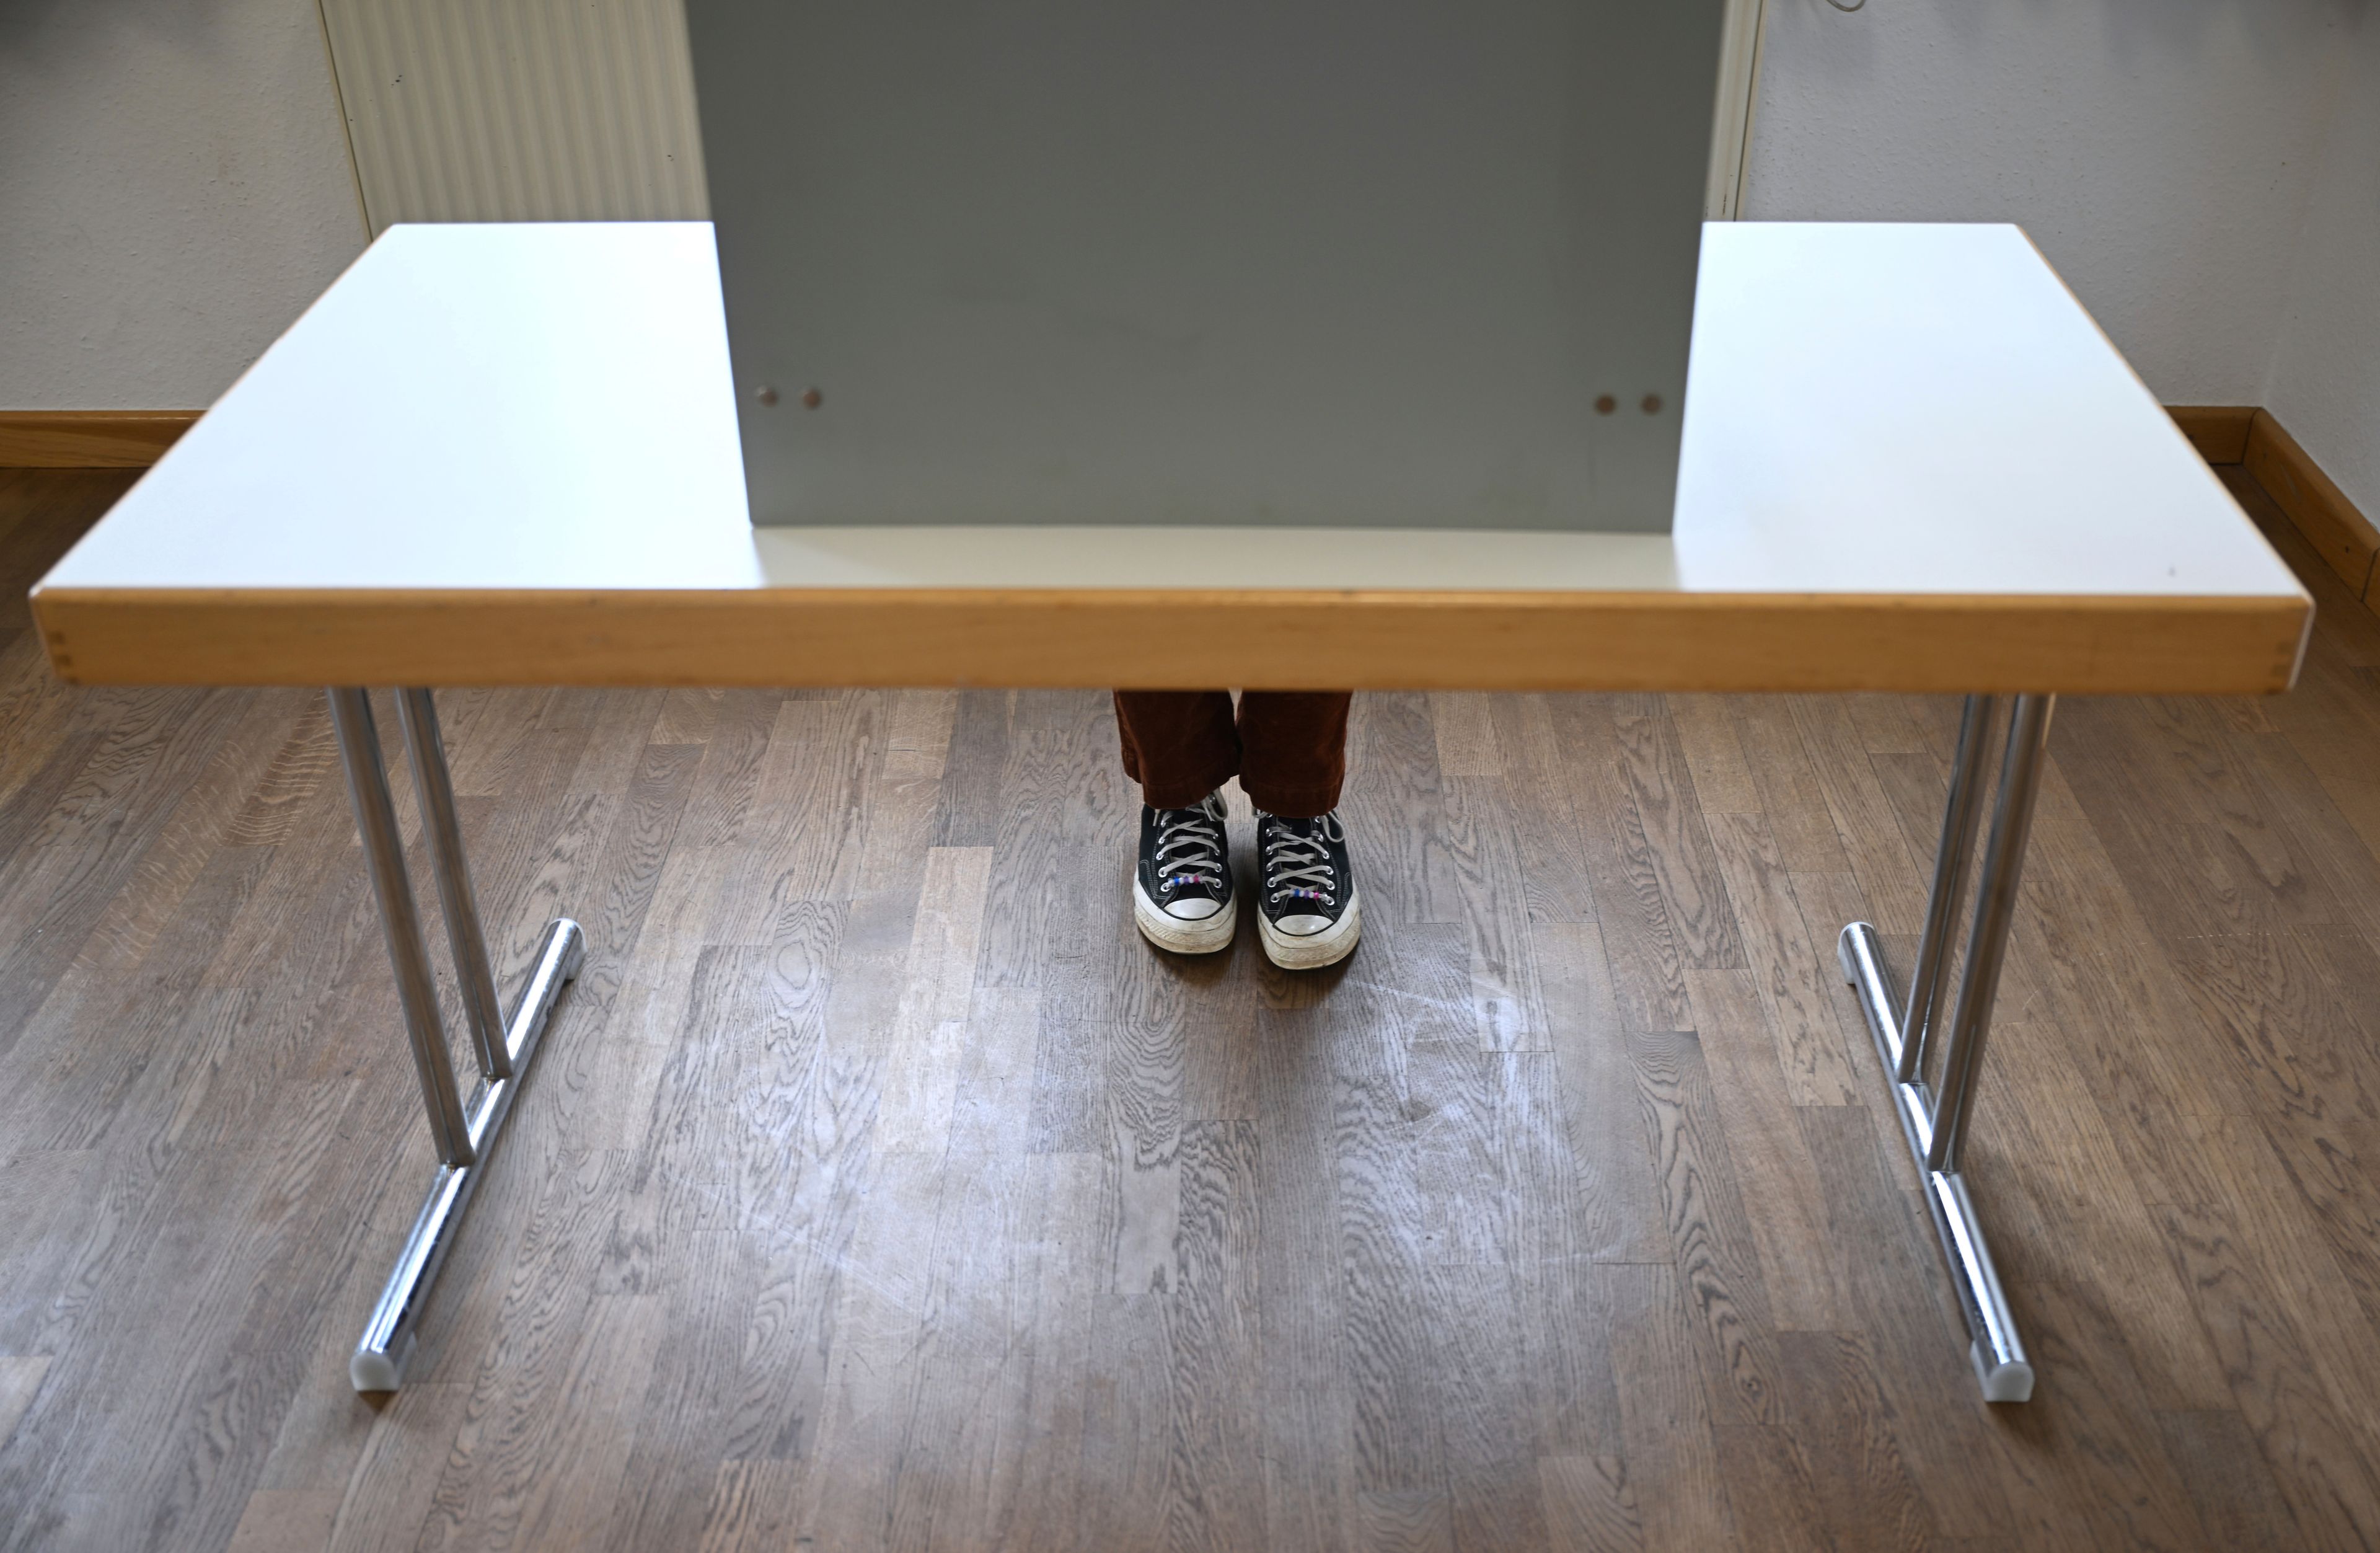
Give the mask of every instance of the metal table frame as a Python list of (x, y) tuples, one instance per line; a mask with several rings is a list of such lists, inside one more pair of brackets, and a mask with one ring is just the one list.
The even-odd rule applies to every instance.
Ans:
[[(1843, 974), (1855, 991), (1874, 1039), (1970, 1332), (1972, 1359), (1987, 1402), (2029, 1400), (2035, 1378), (2008, 1304), (1961, 1166), (1992, 1009), (2016, 910), (2020, 879), (2055, 699), (2047, 695), (2017, 695), (2010, 712), (1992, 825), (1985, 846), (1972, 925), (1954, 1004), (1948, 997), (1950, 947), (1961, 916), (1963, 885), (1983, 807), (1982, 768), (1996, 730), (1998, 697), (1979, 694), (1966, 698), (1928, 903), (1906, 999), (1897, 1013), (1875, 927), (1855, 922), (1843, 928), (1837, 946)], [(1947, 1030), (1934, 1037), (1946, 1006), (1950, 1009)]]
[(560, 917), (548, 925), (527, 983), (509, 1020), (503, 1020), (469, 874), (431, 691), (413, 687), (395, 691), (398, 716), (480, 1079), (467, 1106), (460, 1098), (441, 1015), (437, 989), (404, 856), (402, 841), (368, 691), (333, 687), (327, 694), (368, 871), (377, 900), (439, 1166), (416, 1221), (350, 1360), (349, 1376), (358, 1392), (395, 1390), (415, 1351), (423, 1307), (540, 1045), (563, 985), (576, 977), (584, 957), (584, 935), (576, 921)]
[[(2055, 697), (2020, 695), (2004, 720), (1996, 695), (1966, 698), (1926, 913), (1906, 999), (1896, 1009), (1876, 929), (1864, 922), (1845, 926), (1838, 955), (1872, 1033), (1971, 1334), (1971, 1355), (1986, 1401), (2021, 1402), (2030, 1399), (2034, 1379), (1960, 1166), (1994, 1000), (2006, 952)], [(419, 687), (395, 691), (399, 719), (480, 1080), (467, 1107), (459, 1097), (368, 691), (336, 687), (327, 691), (370, 880), (375, 890), (439, 1165), (418, 1218), (349, 1363), (358, 1391), (396, 1389), (415, 1348), (422, 1309), (551, 1020), (558, 996), (583, 962), (584, 934), (568, 917), (549, 923), (528, 980), (508, 1020), (503, 1020), (468, 867), (432, 695)], [(1950, 946), (1963, 913), (1961, 897), (1983, 809), (1983, 765), (2003, 719), (2009, 730), (1968, 943), (1952, 1000)]]

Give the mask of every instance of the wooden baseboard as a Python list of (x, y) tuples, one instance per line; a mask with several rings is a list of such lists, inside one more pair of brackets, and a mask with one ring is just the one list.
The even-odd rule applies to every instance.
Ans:
[(2220, 464), (2243, 462), (2252, 423), (2258, 411), (2254, 406), (2168, 406), (2168, 410), (2181, 431), (2209, 463)]
[(0, 410), (0, 468), (144, 468), (152, 464), (199, 417), (201, 411), (63, 410)]
[(2332, 569), (2363, 602), (2380, 607), (2380, 532), (2267, 411), (2256, 410), (2241, 462)]

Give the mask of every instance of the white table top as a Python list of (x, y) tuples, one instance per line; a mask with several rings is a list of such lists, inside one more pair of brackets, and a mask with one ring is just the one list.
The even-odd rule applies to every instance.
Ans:
[[(578, 604), (654, 599), (810, 609), (870, 598), (933, 599), (967, 612), (941, 657), (893, 654), (881, 683), (971, 675), (1021, 684), (1172, 671), (1103, 639), (1011, 654), (992, 598), (1046, 606), (1052, 590), (1231, 597), (1244, 609), (1296, 596), (1391, 603), (1507, 594), (1572, 610), (1658, 608), (1680, 645), (1701, 643), (1706, 609), (1784, 600), (1871, 611), (1863, 632), (1766, 678), (1714, 643), (1680, 684), (1942, 686), (1976, 665), (1975, 688), (2029, 672), (2039, 689), (2273, 689), (2288, 682), (2310, 603), (2302, 589), (2022, 234), (2011, 226), (1740, 224), (1706, 229), (1675, 532), (1670, 536), (1432, 531), (960, 527), (753, 530), (746, 510), (714, 249), (707, 223), (396, 226), (377, 241), (34, 590), (60, 672), (80, 679), (449, 679), (473, 664), (499, 681), (645, 673), (627, 636), (647, 630), (677, 654), (664, 679), (862, 677), (874, 658), (783, 644), (772, 660), (693, 649), (682, 617), (589, 637)], [(1646, 683), (1661, 659), (1618, 678), (1548, 677), (1546, 652), (1605, 653), (1622, 628), (1608, 621), (1585, 634), (1483, 650), (1463, 683)], [(392, 648), (416, 628), (381, 620), (378, 656), (363, 650), (364, 625), (316, 607), (347, 593), (395, 608), (441, 605), (444, 654)], [(2098, 623), (2058, 651), (2103, 658), (2098, 672), (2039, 679), (2047, 646), (2014, 664), (2061, 601), (2095, 602)], [(1900, 638), (1933, 648), (1936, 666), (1893, 678), (1845, 666), (1900, 654), (1876, 608), (1891, 602), (1964, 623), (1955, 644), (1903, 611)], [(1330, 670), (1356, 683), (1417, 683), (1434, 660), (1418, 652), (1368, 671), (1402, 636), (1389, 630), (1360, 657), (1352, 636)], [(2190, 668), (2155, 666), (2207, 611), (2242, 625)], [(1815, 638), (1781, 625), (1740, 650), (1767, 655)], [(1245, 684), (1271, 660), (1237, 658), (1212, 666)], [(279, 639), (216, 651), (249, 627)]]
[(398, 226), (382, 237), (45, 580), (44, 587), (744, 589), (769, 586), (1138, 586), (1591, 589), (1897, 593), (2300, 595), (2300, 586), (2021, 232), (2010, 226), (1712, 224), (1706, 235), (1675, 533), (1671, 536), (1324, 530), (1196, 543), (1151, 529), (752, 530), (746, 513), (712, 242), (706, 223)]

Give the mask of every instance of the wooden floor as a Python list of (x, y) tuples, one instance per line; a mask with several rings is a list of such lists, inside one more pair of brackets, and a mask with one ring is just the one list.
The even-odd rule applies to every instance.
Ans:
[(1209, 962), (1168, 960), (1135, 938), (1124, 898), (1135, 813), (1103, 698), (1091, 693), (459, 692), (442, 699), (484, 901), (515, 974), (550, 914), (579, 916), (592, 948), (440, 1290), (409, 1389), (373, 1403), (349, 1392), (345, 1359), (426, 1183), (428, 1143), (319, 695), (63, 690), (11, 600), (126, 477), (51, 471), (0, 475), (0, 1547), (1144, 1548), (2355, 1547), (2380, 1536), (2380, 628), (2294, 546), (2323, 607), (2301, 690), (2275, 702), (2070, 701), (2060, 710), (1971, 1168), (2042, 1378), (2031, 1406), (1986, 1409), (1832, 942), (1846, 919), (1873, 919), (1904, 963), (1921, 906), (1956, 706), (1892, 697), (1361, 696), (1348, 801), (1367, 937), (1342, 972), (1285, 978), (1243, 941)]

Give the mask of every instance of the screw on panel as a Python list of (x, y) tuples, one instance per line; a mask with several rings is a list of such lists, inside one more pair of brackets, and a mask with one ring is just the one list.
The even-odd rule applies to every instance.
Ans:
[(779, 394), (773, 385), (763, 385), (757, 390), (756, 397), (762, 406), (772, 407), (778, 403)]

